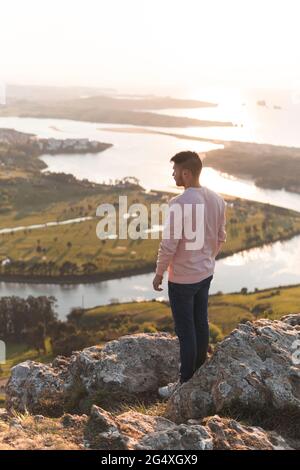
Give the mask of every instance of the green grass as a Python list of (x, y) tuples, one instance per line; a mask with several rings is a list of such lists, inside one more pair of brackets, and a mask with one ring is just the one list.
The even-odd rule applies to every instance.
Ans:
[(23, 226), (39, 223), (44, 223), (50, 221), (63, 220), (90, 215), (95, 215), (96, 207), (103, 199), (109, 203), (112, 198), (116, 198), (117, 190), (112, 186), (107, 186), (98, 184), (86, 183), (81, 182), (72, 177), (65, 176), (56, 178), (55, 175), (33, 174), (29, 173), (26, 178), (8, 181), (0, 189), (0, 201), (6, 205), (10, 210), (1, 215), (0, 228)]
[(104, 317), (118, 315), (134, 315), (136, 319), (142, 322), (152, 320), (158, 320), (163, 317), (168, 309), (164, 303), (160, 302), (143, 301), (141, 302), (131, 302), (109, 305), (99, 306), (86, 310), (84, 315), (85, 323), (87, 326), (90, 322), (91, 326), (100, 321), (101, 322)]
[(50, 345), (48, 339), (46, 342), (46, 354), (39, 354), (37, 351), (30, 348), (24, 343), (12, 343), (10, 342), (6, 343), (6, 363), (0, 365), (0, 378), (2, 379), (8, 377), (10, 373), (12, 367), (19, 363), (27, 360), (31, 360), (45, 363), (50, 362), (53, 358), (51, 351)]
[[(258, 318), (264, 318), (277, 319), (285, 315), (299, 312), (300, 298), (300, 284), (295, 286), (267, 289), (245, 294), (236, 293), (230, 294), (215, 294), (209, 296), (209, 321), (221, 329), (223, 335), (227, 335), (236, 327), (239, 322), (247, 320), (254, 320)], [(105, 327), (109, 328), (116, 324), (116, 320), (120, 321), (129, 319), (136, 324), (151, 323), (159, 330), (162, 325), (172, 327), (173, 323), (170, 307), (165, 302), (151, 301), (145, 301), (141, 302), (130, 302), (104, 306), (100, 306), (85, 310), (83, 315), (80, 319), (78, 324), (83, 327), (93, 329), (101, 328)]]
[(300, 297), (300, 285), (290, 286), (290, 287), (266, 289), (255, 293), (250, 293), (245, 295), (239, 294), (227, 294), (210, 296), (209, 303), (210, 320), (222, 329), (223, 333), (228, 334), (237, 323), (244, 319), (252, 320), (258, 318), (264, 318), (277, 319), (284, 315), (299, 313)]

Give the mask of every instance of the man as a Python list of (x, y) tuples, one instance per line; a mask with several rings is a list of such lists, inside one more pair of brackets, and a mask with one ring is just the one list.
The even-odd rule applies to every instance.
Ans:
[[(184, 151), (173, 156), (170, 161), (173, 162), (173, 176), (177, 186), (184, 186), (184, 192), (169, 201), (169, 213), (166, 226), (168, 226), (168, 236), (163, 236), (159, 247), (156, 268), (156, 272), (153, 282), (154, 289), (160, 291), (164, 272), (168, 269), (168, 294), (175, 327), (175, 332), (179, 339), (180, 351), (180, 376), (177, 382), (159, 388), (159, 395), (167, 398), (185, 382), (189, 380), (197, 369), (205, 362), (209, 343), (208, 304), (208, 294), (214, 271), (216, 256), (220, 250), (221, 245), (226, 241), (226, 201), (217, 193), (200, 184), (199, 179), (202, 168), (202, 163), (198, 154), (190, 151)], [(199, 240), (195, 245), (191, 245), (191, 237), (192, 233)], [(188, 225), (196, 230), (186, 234)], [(177, 221), (181, 221), (182, 231)]]

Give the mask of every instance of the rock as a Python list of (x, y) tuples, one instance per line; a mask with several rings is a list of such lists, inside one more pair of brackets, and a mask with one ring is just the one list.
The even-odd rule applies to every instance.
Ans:
[(78, 408), (82, 399), (104, 392), (111, 400), (113, 391), (120, 400), (120, 393), (125, 393), (137, 396), (144, 393), (156, 393), (158, 388), (177, 379), (179, 368), (179, 346), (177, 338), (167, 333), (144, 333), (133, 335), (128, 335), (107, 343), (104, 347), (94, 346), (75, 353), (69, 358), (57, 357), (50, 366), (30, 361), (24, 362), (12, 368), (11, 375), (6, 387), (7, 408), (22, 411), (28, 410), (33, 413), (60, 416), (64, 410), (71, 411)]
[(87, 416), (84, 414), (79, 417), (77, 415), (73, 415), (66, 413), (61, 417), (61, 423), (64, 428), (71, 428), (78, 427), (78, 425), (82, 425), (81, 424), (82, 419), (84, 422), (87, 420)]
[(280, 320), (291, 325), (292, 326), (300, 326), (300, 313), (296, 314), (291, 314), (281, 317), (281, 319)]
[(90, 417), (85, 434), (85, 442), (88, 443), (88, 448), (103, 450), (108, 449), (120, 450), (145, 449), (149, 450), (154, 449), (158, 450), (163, 449), (171, 450), (178, 449), (212, 449), (212, 439), (203, 427), (198, 425), (194, 426), (178, 425), (162, 417), (145, 415), (141, 413), (130, 411), (115, 417), (95, 405), (92, 408)]
[(202, 421), (194, 420), (189, 420), (187, 424), (176, 424), (162, 417), (145, 415), (134, 411), (126, 412), (115, 417), (98, 407), (94, 405), (85, 431), (84, 440), (86, 448), (102, 450), (203, 450), (288, 450), (293, 449), (285, 439), (275, 432), (267, 432), (259, 427), (244, 426), (232, 419), (222, 418), (217, 415), (207, 418)]
[[(245, 426), (233, 419), (223, 418), (217, 415), (202, 420), (202, 424), (212, 436), (213, 446), (214, 450), (291, 450), (292, 448), (284, 438), (275, 432), (266, 432), (261, 427)], [(190, 424), (197, 422), (196, 420), (188, 420)]]
[(11, 376), (6, 386), (6, 405), (7, 409), (15, 409), (22, 412), (28, 411), (42, 414), (50, 412), (52, 410), (55, 415), (61, 414), (63, 409), (64, 395), (64, 391), (63, 370), (43, 364), (33, 362), (28, 360), (15, 366), (11, 369)]
[(164, 385), (177, 379), (179, 366), (179, 346), (177, 338), (165, 333), (140, 334), (123, 336), (118, 340), (108, 342), (102, 349), (98, 347), (87, 348), (75, 354), (71, 357), (69, 368), (71, 383), (73, 378), (77, 377), (89, 393), (99, 389), (116, 390), (137, 394), (145, 392), (155, 392), (159, 386)]
[(131, 410), (115, 416), (94, 404), (89, 416), (64, 414), (60, 419), (53, 419), (39, 415), (30, 415), (26, 414), (18, 416), (6, 412), (0, 413), (0, 450), (7, 449), (79, 449), (116, 450), (267, 450), (300, 449), (300, 441), (286, 439), (273, 431), (264, 431), (261, 427), (245, 426), (233, 419), (221, 417), (217, 415), (205, 418), (201, 420), (190, 419), (186, 424), (177, 424), (163, 417), (144, 414)]
[(136, 447), (136, 449), (151, 450), (213, 450), (213, 439), (211, 434), (207, 432), (204, 426), (198, 425), (191, 425), (179, 424), (181, 425), (176, 425), (169, 429), (154, 432), (145, 436)]
[(33, 418), (36, 423), (40, 423), (46, 419), (45, 416), (41, 415), (34, 415)]
[(91, 410), (90, 419), (85, 434), (85, 442), (88, 443), (88, 447), (94, 449), (108, 450), (112, 449), (117, 450), (124, 450), (130, 448), (130, 438), (121, 432), (118, 421), (112, 417), (112, 415), (94, 404)]
[(3, 422), (8, 421), (10, 415), (9, 414), (7, 410), (3, 408), (0, 408), (0, 422), (3, 421)]
[(294, 364), (293, 349), (296, 341), (300, 339), (300, 331), (298, 326), (292, 326), (293, 320), (290, 316), (289, 321), (261, 319), (254, 322), (248, 322), (241, 324), (228, 336), (216, 346), (214, 353), (189, 381), (181, 386), (168, 401), (165, 416), (176, 423), (182, 423), (190, 419), (203, 417), (219, 413), (238, 404), (239, 410), (262, 410), (265, 415), (274, 414), (274, 410), (283, 414), (287, 413), (292, 409), (293, 413), (300, 417), (300, 387), (299, 364)]

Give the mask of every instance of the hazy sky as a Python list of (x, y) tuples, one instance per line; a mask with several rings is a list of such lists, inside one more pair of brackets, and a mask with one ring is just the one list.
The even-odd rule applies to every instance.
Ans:
[(72, 85), (93, 85), (117, 88), (122, 91), (152, 92), (158, 90), (191, 90), (203, 85), (261, 86), (293, 88), (300, 78), (300, 30), (299, 26), (300, 0), (92, 0), (1, 0), (0, 54), (0, 80), (18, 83)]

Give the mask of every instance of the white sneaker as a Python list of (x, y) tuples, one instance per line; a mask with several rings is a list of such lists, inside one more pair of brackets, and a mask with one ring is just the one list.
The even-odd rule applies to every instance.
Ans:
[(171, 383), (170, 383), (167, 385), (159, 388), (158, 391), (159, 395), (163, 398), (168, 398), (182, 385), (179, 380), (177, 382)]

